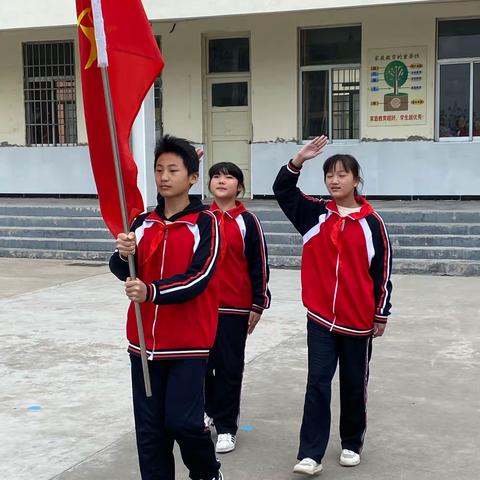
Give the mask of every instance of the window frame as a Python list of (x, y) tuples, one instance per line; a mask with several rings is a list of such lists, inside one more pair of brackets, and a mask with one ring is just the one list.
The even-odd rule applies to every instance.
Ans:
[[(154, 116), (153, 120), (154, 124), (155, 141), (158, 141), (164, 134), (164, 127), (163, 96), (163, 82), (162, 71), (154, 81), (153, 85), (154, 107)], [(161, 52), (162, 35), (154, 34), (155, 40)], [(156, 115), (157, 111), (157, 107), (158, 107), (160, 124), (157, 124), (157, 120)], [(157, 91), (158, 93), (158, 106), (157, 104)]]
[[(252, 109), (251, 88), (252, 48), (251, 34), (247, 31), (235, 31), (237, 32), (211, 33), (204, 33), (202, 36), (202, 96), (203, 126), (203, 142), (206, 144), (208, 140), (208, 124), (207, 113), (209, 108), (209, 99), (208, 84), (209, 80), (223, 79), (227, 82), (248, 79), (248, 104), (251, 112)], [(225, 38), (248, 38), (249, 44), (249, 60), (250, 70), (247, 72), (223, 72), (209, 73), (209, 40), (222, 39)], [(226, 108), (224, 107), (215, 107), (218, 108)]]
[[(226, 33), (204, 34), (202, 44), (203, 53), (202, 58), (202, 68), (203, 90), (203, 97), (202, 102), (204, 111), (207, 111), (208, 107), (208, 97), (207, 86), (208, 80), (225, 78), (227, 82), (237, 78), (240, 80), (244, 79), (248, 77), (249, 81), (248, 92), (248, 97), (249, 107), (252, 108), (251, 103), (251, 65), (251, 36), (249, 32), (230, 32)], [(225, 38), (248, 38), (249, 46), (249, 60), (250, 70), (247, 72), (219, 72), (209, 73), (209, 40), (224, 39)], [(206, 133), (206, 125), (204, 125), (204, 130)]]
[[(25, 123), (25, 145), (33, 147), (74, 147), (79, 145), (78, 126), (77, 95), (77, 85), (75, 43), (74, 39), (61, 39), (59, 40), (35, 41), (28, 41), (22, 42), (23, 100)], [(38, 64), (34, 61), (31, 63), (27, 63), (27, 50), (29, 45), (40, 45), (44, 49), (48, 45), (58, 45), (60, 44), (69, 45), (71, 49), (71, 63), (64, 62), (57, 65), (62, 67), (71, 66), (73, 74), (69, 75), (63, 75), (27, 76), (28, 70), (33, 67), (52, 66), (55, 64)], [(49, 143), (40, 142), (32, 143), (29, 133), (29, 129), (38, 127), (38, 125), (31, 122), (29, 110), (32, 103), (37, 103), (36, 100), (28, 99), (26, 93), (31, 91), (30, 85), (37, 83), (45, 83), (53, 86), (49, 89), (52, 93), (52, 100), (44, 100), (51, 112), (53, 122), (45, 124), (46, 129), (51, 129), (52, 133)], [(56, 129), (60, 130), (61, 125), (55, 111), (55, 106), (64, 103), (57, 98), (57, 90), (56, 81), (72, 82), (71, 103), (73, 105), (75, 114), (71, 124), (67, 126), (68, 115), (64, 116), (63, 128), (66, 131), (73, 126), (74, 130), (74, 142), (68, 142), (60, 143), (60, 134), (56, 132)], [(40, 123), (40, 128), (44, 125)]]
[[(361, 68), (363, 56), (363, 52), (362, 48), (363, 42), (363, 28), (362, 24), (349, 24), (345, 25), (331, 25), (307, 27), (299, 27), (297, 33), (298, 75), (297, 79), (298, 85), (297, 91), (298, 99), (298, 138), (301, 144), (308, 144), (312, 139), (303, 139), (303, 72), (314, 71), (328, 71), (328, 92), (329, 96), (328, 101), (328, 133), (329, 143), (336, 144), (357, 144), (361, 142), (362, 134), (362, 124), (361, 120), (362, 104), (362, 93), (361, 89), (362, 83), (362, 70)], [(301, 32), (305, 30), (321, 29), (344, 28), (347, 27), (361, 27), (361, 43), (360, 47), (361, 55), (360, 63), (345, 63), (322, 65), (315, 65), (301, 66)], [(332, 92), (333, 78), (332, 71), (336, 69), (358, 69), (359, 73), (359, 85), (358, 89), (359, 93), (359, 134), (358, 138), (350, 139), (332, 139), (333, 127), (333, 113), (332, 109), (333, 103)]]
[[(450, 21), (471, 19), (471, 17), (444, 18), (437, 19), (436, 26), (436, 65), (435, 69), (436, 73), (435, 90), (436, 88), (435, 99), (435, 114), (434, 137), (436, 142), (480, 142), (480, 136), (473, 136), (473, 132), (474, 126), (473, 122), (474, 92), (474, 64), (480, 64), (480, 57), (451, 58), (447, 59), (439, 59), (439, 23), (443, 21)], [(468, 64), (469, 66), (469, 127), (469, 135), (464, 137), (440, 137), (440, 87), (441, 77), (440, 73), (442, 65), (457, 65), (459, 64)], [(480, 18), (480, 17), (472, 17), (475, 18)]]

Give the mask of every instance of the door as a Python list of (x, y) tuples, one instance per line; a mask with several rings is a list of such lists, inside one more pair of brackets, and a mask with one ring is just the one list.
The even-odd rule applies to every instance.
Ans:
[(213, 77), (207, 78), (207, 148), (208, 166), (225, 161), (233, 162), (241, 168), (244, 174), (246, 192), (245, 196), (249, 198), (251, 193), (250, 145), (252, 138), (251, 112), (250, 105), (250, 78), (246, 76), (242, 77), (237, 76), (231, 77), (222, 76), (217, 78)]

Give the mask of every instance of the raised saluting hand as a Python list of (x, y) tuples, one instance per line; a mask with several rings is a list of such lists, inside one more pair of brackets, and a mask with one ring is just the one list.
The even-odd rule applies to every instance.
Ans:
[(324, 135), (316, 137), (309, 143), (303, 146), (293, 159), (293, 163), (296, 167), (300, 168), (304, 162), (311, 159), (315, 157), (321, 153), (328, 142), (328, 137)]

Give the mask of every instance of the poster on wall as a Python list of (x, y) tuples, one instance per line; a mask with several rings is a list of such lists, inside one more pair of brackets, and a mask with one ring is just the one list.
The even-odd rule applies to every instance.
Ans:
[(427, 95), (426, 72), (426, 64), (427, 46), (417, 47), (396, 47), (381, 49), (368, 49), (368, 126), (394, 126), (426, 124), (426, 99)]

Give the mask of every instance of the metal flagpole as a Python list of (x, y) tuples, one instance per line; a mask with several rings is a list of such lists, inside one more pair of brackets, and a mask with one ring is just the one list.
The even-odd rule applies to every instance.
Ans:
[[(124, 232), (128, 233), (129, 229), (128, 219), (123, 178), (120, 161), (116, 130), (114, 122), (113, 106), (112, 101), (107, 67), (101, 67), (101, 72), (106, 106), (111, 140), (114, 159), (116, 178), (119, 195), (123, 226)], [(136, 318), (140, 347), (143, 372), (146, 394), (147, 398), (152, 396), (145, 342), (141, 312), (139, 303), (134, 302)], [(129, 274), (132, 280), (136, 279), (136, 269), (133, 255), (129, 254), (128, 258)]]
[[(123, 178), (121, 167), (117, 136), (114, 118), (114, 114), (108, 72), (108, 61), (106, 49), (106, 42), (101, 5), (101, 0), (92, 0), (92, 9), (94, 20), (94, 28), (98, 54), (97, 63), (101, 71), (104, 94), (114, 161), (117, 185), (118, 189), (124, 233), (128, 233), (129, 226)], [(134, 302), (136, 321), (139, 339), (142, 365), (146, 394), (147, 398), (152, 396), (145, 342), (140, 305), (136, 302)], [(136, 271), (133, 254), (128, 256), (129, 275), (131, 279), (136, 279)]]

